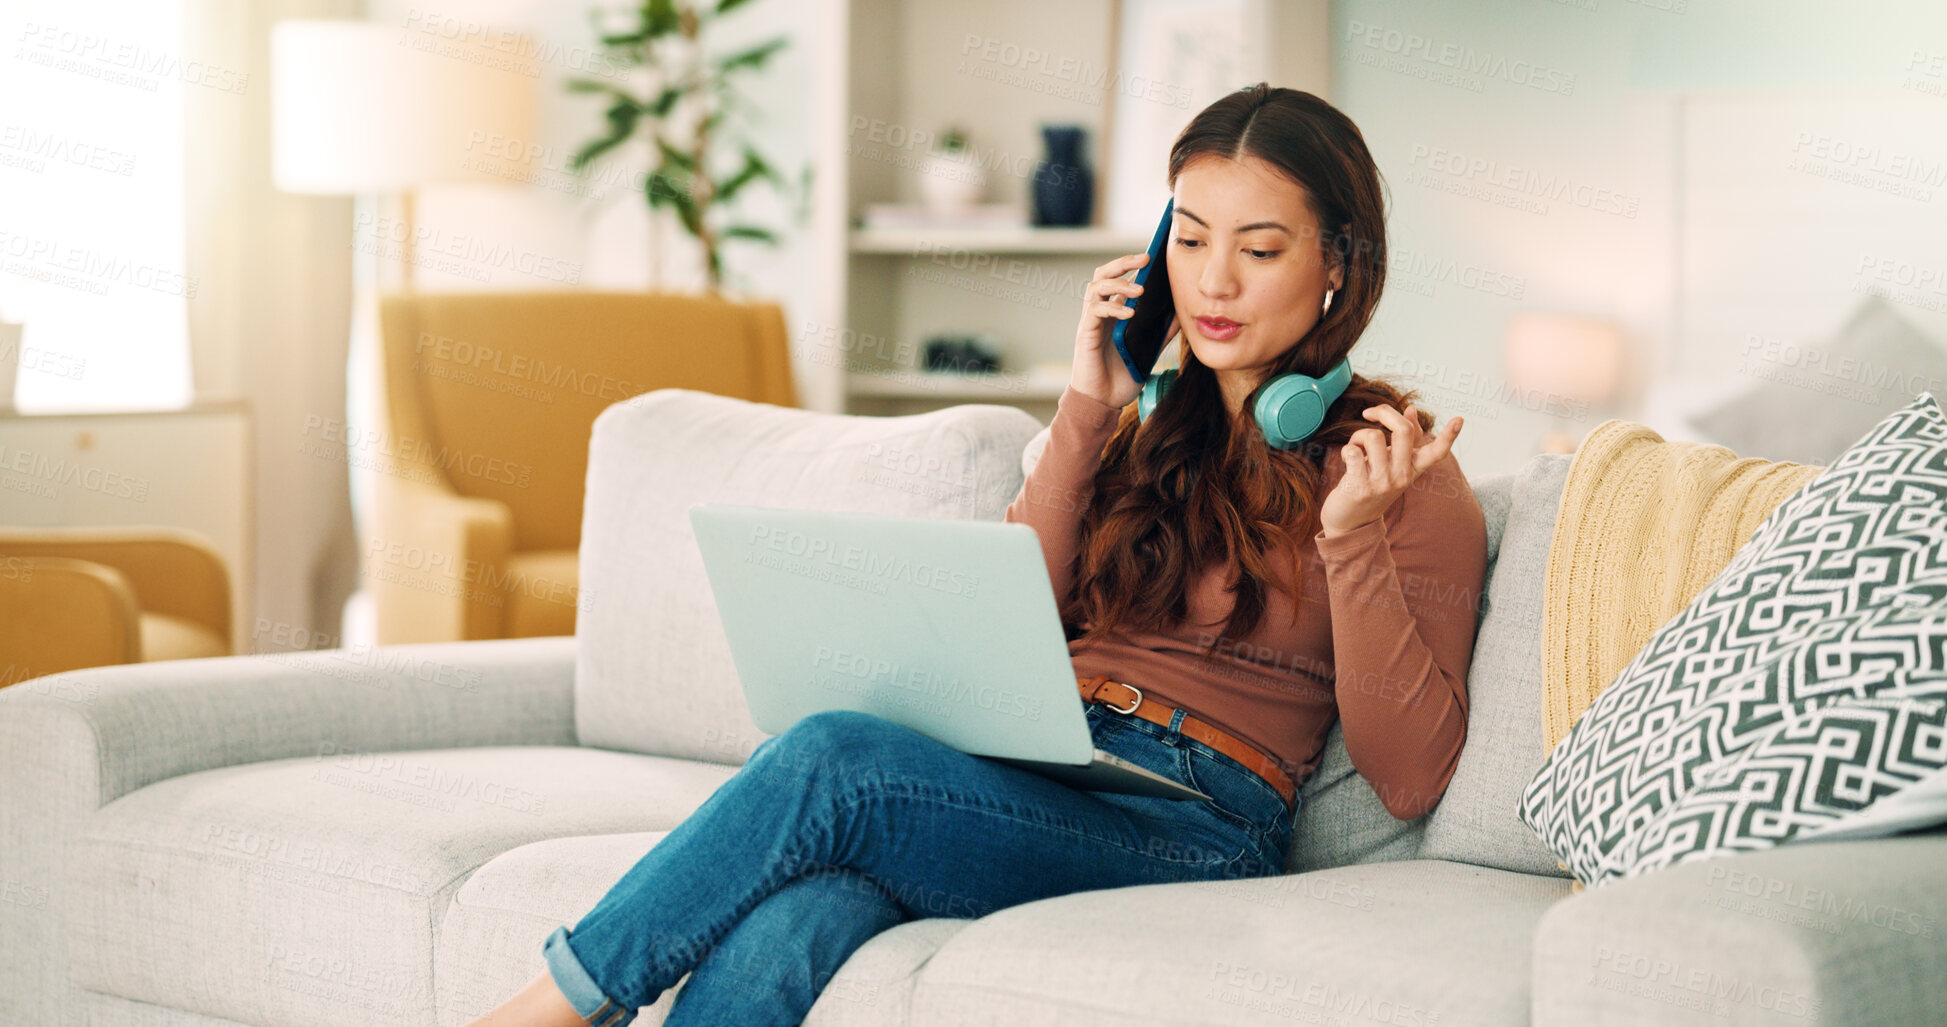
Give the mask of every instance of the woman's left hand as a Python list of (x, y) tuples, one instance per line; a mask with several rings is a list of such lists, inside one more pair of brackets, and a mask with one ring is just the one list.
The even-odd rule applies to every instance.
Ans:
[(1421, 429), (1414, 406), (1409, 404), (1403, 413), (1387, 405), (1368, 407), (1363, 414), (1391, 431), (1377, 427), (1365, 428), (1354, 433), (1342, 451), (1346, 471), (1324, 502), (1320, 514), (1322, 531), (1327, 537), (1343, 534), (1379, 518), (1419, 475), (1448, 454), (1462, 426), (1462, 417), (1453, 417), (1442, 430), (1430, 437)]

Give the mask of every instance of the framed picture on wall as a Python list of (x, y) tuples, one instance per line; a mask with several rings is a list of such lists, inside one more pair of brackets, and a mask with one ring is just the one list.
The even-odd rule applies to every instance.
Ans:
[(1167, 165), (1170, 146), (1189, 120), (1221, 95), (1266, 78), (1265, 27), (1269, 22), (1268, 0), (1118, 0), (1116, 67), (1110, 122), (1105, 222), (1112, 228), (1144, 236), (1151, 232), (1168, 198)]

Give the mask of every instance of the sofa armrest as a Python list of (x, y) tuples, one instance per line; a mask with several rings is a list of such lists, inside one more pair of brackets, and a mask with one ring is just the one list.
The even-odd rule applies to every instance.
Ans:
[(573, 745), (574, 638), (558, 637), (233, 656), (91, 668), (36, 678), (0, 690), (0, 904), (0, 987), (0, 1023), (71, 1023), (75, 1001), (65, 956), (71, 910), (90, 897), (68, 895), (62, 860), (66, 842), (101, 806), (156, 781), (194, 772), (258, 761), (352, 752), (496, 745)]
[(81, 668), (134, 662), (140, 659), (139, 609), (135, 593), (122, 573), (101, 563), (64, 557), (0, 555), (0, 653), (7, 665), (0, 669), (0, 688), (33, 677)]
[(1578, 893), (1546, 912), (1533, 939), (1533, 1022), (1539, 1026), (1651, 1022), (1671, 1024), (1784, 1023), (1903, 1024), (1935, 1022), (1947, 1001), (1947, 887), (1947, 829), (1862, 841), (1802, 842), (1759, 852), (1681, 865)]
[(13, 528), (0, 531), (0, 552), (35, 558), (64, 557), (94, 562), (118, 570), (133, 591), (140, 610), (178, 617), (209, 628), (229, 647), (232, 643), (231, 583), (225, 559), (204, 536), (189, 530), (164, 526), (114, 527)]
[(574, 745), (572, 694), (575, 654), (572, 636), (247, 655), (90, 668), (25, 681), (0, 691), (0, 781), (6, 782), (3, 802), (73, 792), (88, 811), (156, 781), (216, 767), (318, 754), (322, 749), (369, 751), (497, 745)]
[(506, 595), (491, 572), (513, 551), (514, 531), (511, 508), (496, 500), (462, 496), (441, 486), (408, 477), (425, 469), (400, 462), (397, 477), (383, 477), (375, 492), (377, 520), (364, 562), (367, 582), (373, 593), (381, 645), (501, 638)]

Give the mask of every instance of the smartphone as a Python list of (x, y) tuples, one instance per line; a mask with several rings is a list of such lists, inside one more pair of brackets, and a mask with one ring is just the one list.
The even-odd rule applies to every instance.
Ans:
[(1133, 281), (1144, 287), (1141, 296), (1124, 296), (1124, 303), (1135, 308), (1130, 317), (1118, 319), (1112, 330), (1112, 342), (1136, 383), (1146, 382), (1174, 328), (1175, 312), (1166, 265), (1167, 245), (1173, 214), (1173, 197), (1166, 205), (1162, 217), (1147, 250), (1148, 260), (1135, 274)]

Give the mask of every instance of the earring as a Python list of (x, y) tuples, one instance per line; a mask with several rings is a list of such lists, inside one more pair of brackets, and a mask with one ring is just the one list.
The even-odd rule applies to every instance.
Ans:
[(1321, 316), (1329, 312), (1333, 296), (1334, 290), (1328, 289), (1324, 296), (1323, 308), (1321, 312)]

